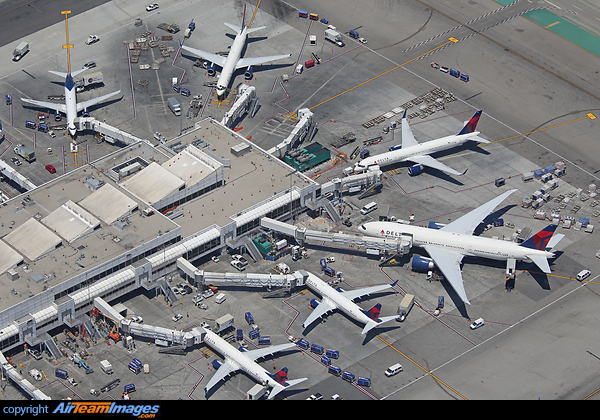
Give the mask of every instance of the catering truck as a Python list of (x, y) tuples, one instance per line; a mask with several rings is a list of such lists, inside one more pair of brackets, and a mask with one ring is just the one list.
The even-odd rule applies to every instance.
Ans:
[(397, 320), (400, 322), (404, 321), (409, 312), (414, 304), (414, 295), (410, 294), (406, 294), (403, 298), (398, 308), (398, 316)]
[(30, 148), (21, 144), (18, 144), (14, 149), (15, 154), (19, 155), (20, 156), (26, 160), (27, 162), (31, 162), (35, 160), (35, 152)]
[(324, 33), (325, 33), (325, 39), (339, 46), (340, 47), (344, 47), (345, 43), (342, 41), (340, 33), (332, 29), (326, 29)]
[(13, 53), (13, 61), (19, 61), (29, 50), (29, 44), (26, 42), (21, 42), (15, 49)]

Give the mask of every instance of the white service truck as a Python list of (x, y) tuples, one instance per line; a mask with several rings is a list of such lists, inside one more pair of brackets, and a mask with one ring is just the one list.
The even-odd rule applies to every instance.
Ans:
[(215, 323), (214, 332), (218, 334), (219, 333), (226, 330), (234, 325), (234, 318), (231, 314), (227, 314), (215, 320)]
[(340, 33), (332, 29), (327, 28), (329, 29), (325, 29), (325, 39), (339, 46), (339, 47), (343, 47), (346, 45), (345, 44), (342, 39)]
[(107, 374), (112, 374), (113, 372), (112, 366), (110, 362), (107, 361), (109, 360), (103, 360), (99, 363), (101, 364), (101, 369)]
[(26, 42), (21, 42), (15, 49), (13, 53), (13, 61), (19, 61), (29, 50), (29, 44)]
[(414, 304), (414, 298), (415, 296), (411, 294), (406, 294), (403, 298), (398, 308), (398, 316), (397, 320), (400, 322), (403, 322)]

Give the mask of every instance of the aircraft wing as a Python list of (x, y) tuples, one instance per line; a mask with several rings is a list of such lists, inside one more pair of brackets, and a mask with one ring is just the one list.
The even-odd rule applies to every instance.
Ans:
[(402, 148), (413, 146), (415, 146), (419, 144), (415, 138), (410, 127), (408, 122), (406, 118), (406, 110), (401, 122), (402, 144)]
[(226, 359), (224, 362), (215, 373), (204, 388), (206, 393), (220, 381), (232, 373), (236, 372), (239, 368), (238, 366), (233, 364), (230, 360)]
[(248, 57), (240, 58), (236, 65), (236, 69), (243, 68), (250, 66), (254, 66), (273, 61), (291, 57), (293, 54), (287, 54), (285, 55), (268, 56), (262, 57)]
[(52, 109), (52, 110), (61, 112), (66, 113), (66, 105), (63, 103), (53, 103), (22, 98), (21, 99), (22, 102), (28, 103), (41, 108), (47, 108)]
[(227, 57), (207, 52), (197, 49), (189, 47), (182, 45), (181, 48), (190, 52), (205, 60), (209, 61), (219, 66), (223, 67), (226, 61)]
[(242, 353), (255, 361), (260, 358), (265, 357), (284, 350), (291, 348), (296, 347), (296, 343), (287, 343), (279, 345), (272, 346), (265, 348), (260, 348), (253, 350), (245, 351)]
[(120, 90), (114, 92), (95, 98), (82, 102), (78, 102), (77, 105), (77, 112), (97, 104), (107, 99), (120, 93)]
[(395, 282), (391, 284), (380, 285), (364, 288), (340, 292), (344, 296), (350, 300), (352, 300), (375, 293), (381, 291), (385, 290), (394, 286), (398, 282)]
[(305, 328), (312, 324), (315, 321), (328, 313), (333, 311), (337, 309), (337, 307), (328, 302), (325, 298), (311, 313), (307, 318), (302, 325)]
[(476, 227), (503, 201), (511, 194), (518, 190), (514, 189), (506, 192), (484, 204), (452, 222), (440, 229), (443, 230), (458, 233), (472, 234)]
[[(423, 155), (421, 156), (413, 156), (406, 160), (409, 160), (424, 166), (430, 167), (444, 172), (459, 176), (464, 174), (466, 171), (461, 173), (438, 161), (429, 155)], [(403, 143), (404, 146), (404, 140)]]
[(460, 265), (461, 260), (462, 262), (463, 255), (432, 246), (425, 246), (424, 248), (433, 260), (436, 265), (440, 270), (464, 303), (471, 305), (466, 295)]

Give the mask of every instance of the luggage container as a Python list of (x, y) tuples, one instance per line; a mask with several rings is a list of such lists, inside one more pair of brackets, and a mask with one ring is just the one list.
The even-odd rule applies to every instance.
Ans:
[(331, 358), (325, 355), (323, 355), (321, 359), (321, 363), (322, 363), (327, 366), (330, 366), (331, 364)]
[(270, 336), (263, 336), (258, 338), (258, 345), (269, 345), (271, 344), (271, 340)]
[(452, 76), (458, 78), (460, 77), (460, 71), (456, 69), (452, 68), (450, 68), (449, 73)]
[(124, 392), (128, 393), (135, 392), (136, 390), (135, 385), (132, 383), (124, 386)]
[(236, 340), (239, 341), (243, 341), (243, 330), (241, 329), (237, 329), (236, 332)]
[(315, 61), (313, 60), (309, 60), (305, 62), (304, 65), (307, 69), (312, 67), (315, 66)]
[(349, 35), (352, 38), (357, 39), (359, 38), (359, 34), (358, 32), (354, 30), (350, 30)]
[(319, 16), (317, 13), (309, 13), (309, 19), (317, 21)]
[(254, 319), (251, 313), (250, 312), (246, 312), (245, 315), (245, 319), (249, 325), (255, 324), (254, 323)]
[(355, 375), (349, 372), (345, 371), (343, 372), (342, 373), (342, 379), (352, 383), (355, 381), (356, 377)]
[(335, 270), (330, 267), (325, 267), (323, 270), (324, 274), (330, 277), (335, 277), (336, 273), (335, 274)]
[(333, 359), (338, 359), (339, 357), (339, 352), (338, 350), (326, 349), (326, 353), (325, 351), (326, 356), (327, 356)]
[(25, 123), (26, 128), (35, 129), (36, 129), (37, 125), (34, 121), (32, 121), (26, 120), (26, 125)]
[(342, 370), (340, 368), (333, 366), (330, 365), (328, 368), (328, 373), (338, 376), (339, 376), (342, 374)]
[(493, 220), (493, 224), (495, 227), (499, 227), (504, 226), (504, 222), (502, 218), (498, 218)]
[(371, 379), (370, 378), (358, 377), (357, 380), (357, 384), (361, 386), (368, 387), (370, 387), (371, 381)]
[(141, 371), (141, 367), (138, 365), (132, 362), (130, 364), (129, 362), (128, 369), (131, 371), (136, 374), (139, 374)]
[(464, 82), (469, 82), (470, 79), (468, 74), (462, 73), (460, 75), (460, 80)]
[(505, 184), (505, 178), (499, 178), (495, 180), (495, 186), (497, 187), (504, 186)]
[(321, 346), (316, 344), (312, 344), (310, 350), (312, 352), (321, 355), (324, 353), (324, 348)]
[(310, 347), (309, 342), (304, 339), (301, 339), (296, 342), (297, 346), (298, 346), (303, 349), (306, 350)]
[(43, 124), (39, 124), (37, 130), (42, 132), (47, 133), (49, 131), (49, 127), (48, 126)]
[(306, 11), (299, 10), (298, 15), (300, 16), (298, 17), (307, 18), (308, 16), (308, 12)]
[(250, 339), (255, 339), (259, 337), (260, 337), (260, 330), (258, 329), (254, 329), (250, 331), (249, 334)]
[(55, 376), (63, 379), (67, 379), (68, 377), (69, 376), (67, 371), (59, 368), (58, 367), (55, 371)]
[(534, 176), (533, 172), (522, 173), (522, 180), (523, 182), (527, 182), (533, 180)]

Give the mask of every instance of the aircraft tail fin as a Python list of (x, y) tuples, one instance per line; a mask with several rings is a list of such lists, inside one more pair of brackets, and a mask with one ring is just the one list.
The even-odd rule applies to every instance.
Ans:
[[(540, 250), (545, 251), (546, 247), (550, 241), (558, 225), (551, 224), (521, 244), (520, 246), (528, 248)], [(557, 241), (553, 241), (553, 245), (556, 245)], [(561, 237), (559, 240), (563, 238)]]
[(381, 309), (381, 305), (382, 304), (378, 303), (375, 305), (369, 310), (368, 311), (362, 310), (362, 312), (370, 318), (373, 322), (377, 323), (378, 321)]
[(289, 387), (293, 386), (306, 380), (308, 378), (303, 378), (292, 380), (287, 380), (288, 368), (284, 367), (275, 374), (268, 374), (278, 382), (272, 389), (269, 395), (268, 399), (272, 399), (278, 394)]
[(283, 368), (274, 374), (268, 374), (281, 385), (285, 385), (287, 377), (288, 372), (288, 368), (287, 367), (283, 367)]
[(478, 110), (473, 116), (470, 120), (466, 122), (462, 129), (457, 135), (472, 133), (474, 132), (478, 123), (480, 117), (482, 113), (482, 110)]

